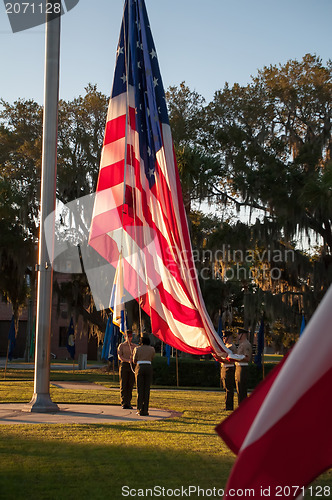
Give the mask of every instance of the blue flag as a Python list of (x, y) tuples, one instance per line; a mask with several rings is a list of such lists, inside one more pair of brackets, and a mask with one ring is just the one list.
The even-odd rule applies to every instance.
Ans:
[(170, 362), (171, 350), (171, 346), (167, 344), (166, 343), (165, 351), (167, 359), (167, 363), (169, 367), (170, 366)]
[(302, 315), (302, 319), (300, 331), (300, 336), (301, 336), (304, 330), (306, 325), (304, 315)]
[(113, 315), (112, 313), (108, 319), (106, 327), (102, 352), (102, 359), (107, 360), (105, 361), (110, 361), (114, 360), (116, 367), (117, 365), (117, 350), (120, 332), (119, 331), (119, 327), (113, 323)]
[(223, 332), (222, 323), (222, 316), (220, 312), (219, 316), (218, 327), (217, 332), (220, 337), (222, 337), (222, 330)]
[(107, 323), (105, 331), (103, 346), (101, 358), (107, 361), (109, 359), (109, 355), (111, 338), (111, 328), (113, 324), (109, 316)]
[(254, 362), (260, 369), (262, 366), (262, 355), (264, 348), (264, 322), (263, 318), (262, 318), (257, 338), (257, 352), (254, 358)]
[(76, 358), (75, 357), (75, 340), (74, 331), (73, 318), (71, 318), (71, 319), (68, 330), (67, 337), (67, 344), (66, 346), (69, 353), (72, 359)]
[(16, 344), (16, 334), (15, 329), (14, 314), (12, 317), (9, 333), (8, 336), (8, 358), (11, 362), (13, 356), (13, 352)]
[(120, 334), (119, 327), (112, 323), (111, 330), (111, 338), (110, 342), (109, 355), (108, 359), (110, 360), (114, 360), (114, 363), (116, 367), (118, 363), (117, 349), (119, 341)]
[(36, 321), (36, 317), (34, 317), (32, 329), (31, 335), (30, 348), (30, 357), (33, 358), (35, 353), (35, 339)]

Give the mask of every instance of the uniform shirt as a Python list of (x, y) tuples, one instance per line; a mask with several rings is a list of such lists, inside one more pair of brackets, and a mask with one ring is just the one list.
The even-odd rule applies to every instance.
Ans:
[(130, 346), (127, 341), (125, 341), (118, 346), (118, 358), (123, 362), (130, 362), (132, 359), (132, 354), (136, 346), (135, 345), (131, 343)]
[[(242, 343), (240, 343), (238, 348), (237, 350), (237, 354), (242, 355), (248, 356), (249, 361), (251, 360), (252, 352), (252, 347), (250, 343), (246, 338)], [(248, 364), (248, 361), (244, 359), (244, 360), (239, 362), (240, 365), (244, 364)]]
[(155, 355), (155, 348), (149, 345), (142, 345), (135, 348), (133, 358), (135, 364), (140, 362), (143, 361), (147, 361), (152, 362), (153, 359)]

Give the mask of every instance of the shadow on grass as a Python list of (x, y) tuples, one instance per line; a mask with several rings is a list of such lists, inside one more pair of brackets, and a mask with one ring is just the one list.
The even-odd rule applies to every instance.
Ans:
[[(9, 429), (7, 433), (2, 433), (0, 448), (1, 454), (0, 487), (1, 495), (7, 499), (47, 499), (51, 500), (89, 498), (97, 500), (107, 497), (116, 500), (122, 498), (122, 487), (126, 486), (135, 489), (159, 486), (167, 489), (186, 487), (196, 485), (202, 488), (224, 488), (233, 460), (220, 454), (212, 457), (206, 452), (178, 448), (173, 450), (165, 449), (158, 440), (158, 446), (154, 445), (154, 437), (142, 440), (137, 427), (102, 426), (54, 428), (43, 426), (38, 430), (43, 434), (43, 439), (34, 437), (34, 430), (21, 427), (16, 430)], [(71, 433), (75, 434), (75, 442), (72, 442)]]

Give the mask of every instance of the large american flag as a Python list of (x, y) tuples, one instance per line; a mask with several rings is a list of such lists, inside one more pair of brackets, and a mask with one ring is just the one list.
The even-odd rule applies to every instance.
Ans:
[[(185, 352), (196, 354), (216, 353), (220, 356), (232, 356), (216, 332), (205, 308), (196, 273), (169, 122), (163, 86), (156, 53), (144, 0), (127, 0), (125, 4), (117, 55), (113, 86), (109, 106), (93, 215), (90, 233), (90, 245), (117, 269), (113, 288), (126, 290), (127, 296), (136, 298), (143, 310), (150, 316), (152, 333), (168, 344)], [(112, 304), (116, 316), (123, 306), (123, 296), (117, 304)]]

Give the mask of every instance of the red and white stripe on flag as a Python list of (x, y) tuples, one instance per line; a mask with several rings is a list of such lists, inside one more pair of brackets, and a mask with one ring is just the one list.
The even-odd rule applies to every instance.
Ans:
[(332, 466), (332, 428), (331, 424), (332, 406), (331, 390), (332, 382), (332, 285), (299, 340), (285, 361), (246, 401), (242, 403), (236, 411), (216, 428), (219, 434), (238, 456), (232, 470), (226, 487), (225, 496), (237, 490), (253, 490), (256, 498), (297, 498), (317, 476)]
[[(148, 121), (153, 109), (158, 110), (163, 106), (158, 95), (159, 103), (155, 102), (154, 86), (160, 85), (160, 75), (154, 76), (153, 81), (144, 94), (143, 83), (148, 79), (151, 72), (150, 63), (155, 64), (156, 55), (153, 47), (145, 47), (148, 39), (151, 45), (152, 38), (143, 33), (151, 28), (143, 25), (146, 21), (141, 12), (145, 2), (134, 3), (131, 17), (138, 27), (139, 41), (131, 40), (132, 47), (138, 47), (139, 55), (121, 46), (121, 34), (118, 52), (118, 59), (125, 53), (130, 53), (129, 64), (129, 74), (120, 77), (127, 84), (123, 91), (118, 91), (122, 83), (114, 80), (112, 96), (110, 100), (89, 242), (108, 262), (117, 267), (120, 253), (123, 270), (115, 276), (122, 276), (124, 289), (139, 302), (142, 308), (151, 318), (152, 333), (168, 344), (185, 352), (196, 354), (216, 353), (220, 356), (233, 356), (217, 334), (205, 308), (199, 285), (194, 262), (170, 127), (167, 120), (158, 120), (158, 137), (155, 141), (154, 162), (151, 169), (151, 156), (150, 145), (142, 152), (142, 144), (148, 144), (155, 132), (155, 122), (145, 131), (148, 136), (142, 137), (143, 129), (139, 124), (138, 114)], [(140, 73), (136, 78), (141, 78), (141, 83), (135, 87), (132, 75), (144, 66), (149, 53), (151, 57), (143, 79)], [(137, 56), (142, 58), (131, 69), (130, 64)], [(114, 75), (122, 75), (122, 70), (116, 70)], [(136, 28), (126, 30), (132, 35)]]

